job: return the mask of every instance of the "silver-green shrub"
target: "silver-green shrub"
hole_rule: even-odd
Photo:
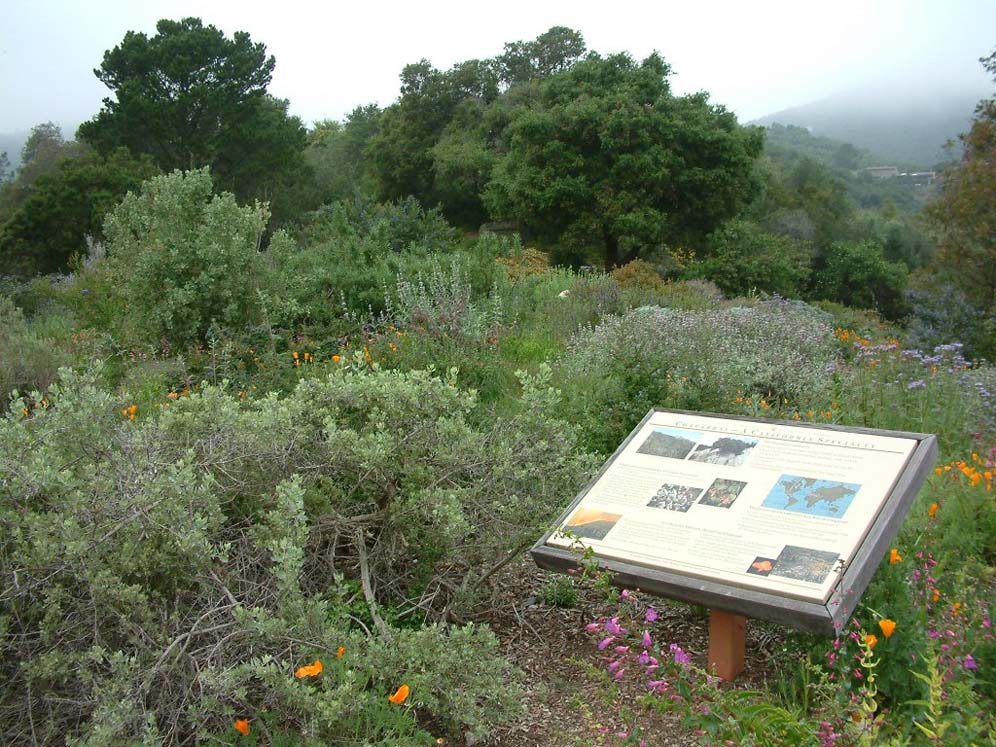
[[[618,316],[607,317],[598,326],[581,331],[572,338],[560,366],[570,391],[570,408],[578,414],[590,444],[601,450],[612,450],[647,411],[655,406],[718,412],[730,410],[737,398],[754,396],[806,410],[808,402],[822,402],[834,381],[829,374],[835,365],[834,339],[829,315],[802,303],[775,299],[751,305],[696,311],[643,307]]]
[[[270,213],[263,205],[239,206],[231,193],[215,195],[208,168],[154,177],[143,184],[140,194],[130,193],[107,217],[104,228],[107,254],[105,272],[112,278],[119,297],[118,314],[114,321],[121,338],[155,344],[164,339],[175,345],[203,341],[211,324],[240,329],[259,315],[262,276],[260,242]]]
[[[519,709],[517,676],[487,628],[451,624],[486,599],[487,578],[528,545],[592,471],[592,460],[577,451],[574,429],[553,417],[559,395],[548,386],[549,371],[522,380],[522,396],[504,419],[479,416],[477,398],[449,376],[368,370],[361,358],[322,379],[304,379],[292,394],[244,402],[221,387],[208,386],[145,413],[98,386],[96,375],[66,371],[46,395],[48,406],[24,414],[21,400],[0,424],[0,726],[6,744],[152,745],[202,742],[230,731],[235,719],[248,718],[263,741],[310,745],[382,745],[431,743],[423,725],[433,723],[433,737],[484,732]],[[296,679],[294,669],[319,658],[325,666],[321,677]],[[408,707],[392,705],[385,697],[404,682],[412,688]]]

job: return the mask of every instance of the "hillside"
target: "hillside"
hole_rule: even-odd
[[[976,103],[990,92],[983,90],[963,90],[907,92],[898,95],[894,89],[875,88],[850,90],[813,102],[772,113],[752,122],[763,125],[777,123],[808,128],[814,134],[849,143],[879,155],[888,162],[908,167],[929,168],[950,158],[944,145],[968,129]]]

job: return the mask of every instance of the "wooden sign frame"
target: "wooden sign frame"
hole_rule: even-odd
[[[844,434],[877,436],[910,439],[916,443],[860,543],[824,602],[809,601],[762,589],[740,586],[727,581],[700,577],[658,567],[595,555],[602,567],[611,572],[615,584],[629,588],[638,588],[656,595],[699,605],[735,615],[768,620],[804,631],[831,634],[842,629],[890,546],[901,524],[937,459],[938,449],[935,435],[818,424],[656,408],[648,413],[558,519],[555,524],[531,549],[531,554],[538,566],[547,570],[566,571],[579,566],[580,556],[576,551],[548,544],[606,472],[657,413],[755,423],[761,426],[777,425],[837,432]]]

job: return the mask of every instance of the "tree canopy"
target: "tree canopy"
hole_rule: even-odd
[[[50,172],[39,175],[19,206],[0,228],[0,271],[23,275],[58,272],[66,269],[72,255],[86,251],[86,238],[101,239],[104,216],[130,191],[139,188],[144,180],[156,174],[158,169],[148,156],[134,157],[122,147],[105,157],[91,151],[75,157],[61,159]]]
[[[287,115],[287,102],[266,95],[276,61],[261,43],[253,43],[246,32],[236,32],[230,40],[220,30],[194,17],[178,21],[162,20],[157,24],[157,34],[149,39],[144,33],[128,32],[121,44],[106,52],[95,74],[115,95],[106,99],[99,115],[79,127],[79,137],[103,154],[123,145],[136,154],[148,153],[163,171],[211,166],[215,185],[244,197],[260,197],[283,174],[293,173],[303,165],[302,154],[306,134],[299,119]]]
[[[758,188],[753,166],[764,145],[760,129],[740,127],[732,113],[708,103],[705,93],[675,98],[668,83],[669,65],[656,53],[639,64],[625,53],[604,57],[593,53],[566,71],[543,80],[537,99],[530,106],[513,108],[504,138],[508,147],[495,169],[484,200],[494,215],[519,221],[526,229],[546,241],[600,257],[607,268],[631,260],[649,248],[671,244],[695,244],[750,202]]]
[[[971,302],[981,309],[996,313],[996,99],[990,98],[979,103],[973,124],[969,132],[960,137],[964,147],[962,160],[946,172],[942,193],[931,208],[943,231],[935,269],[964,291]],[[996,49],[989,56],[980,60],[996,83]]]

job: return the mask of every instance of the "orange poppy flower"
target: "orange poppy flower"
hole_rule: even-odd
[[[771,571],[773,568],[773,564],[768,560],[763,560],[752,563],[752,567],[758,571],[763,572]]]
[[[889,564],[895,564],[902,561],[902,557],[896,548],[892,548],[890,552],[889,559]]]
[[[338,658],[342,658],[344,656],[345,650],[344,646],[339,646],[336,651],[336,655]]]
[[[879,621],[879,626],[886,638],[891,637],[897,625],[896,622],[887,618]]]
[[[336,364],[338,364],[341,360],[341,356],[337,354],[332,356],[332,362]]]
[[[234,727],[238,732],[244,736],[248,736],[250,730],[249,723],[248,719],[239,719],[234,722]]]
[[[938,504],[935,502],[931,503],[928,509],[928,516],[933,518],[936,514],[938,509]]]
[[[867,634],[864,639],[866,644],[869,648],[869,649],[873,649],[878,642],[878,638],[873,634]]]
[[[388,697],[390,702],[396,704],[401,704],[409,697],[410,689],[407,684],[402,684],[396,691],[396,692]]]
[[[936,589],[934,589],[932,596],[932,600],[933,602],[937,602],[939,600],[940,596],[940,591]]]
[[[320,674],[323,670],[323,666],[321,661],[316,659],[313,664],[300,667],[295,671],[295,677],[297,678],[314,677]]]

